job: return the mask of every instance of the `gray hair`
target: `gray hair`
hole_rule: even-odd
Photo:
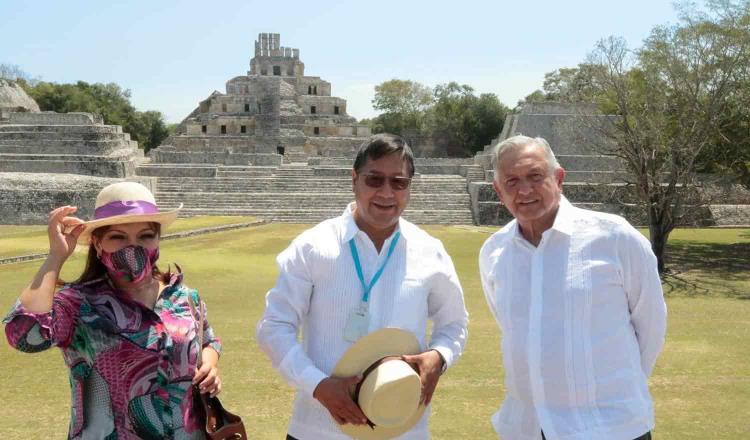
[[[561,167],[552,150],[548,142],[543,137],[536,137],[534,138],[522,135],[515,135],[503,141],[496,146],[493,159],[494,167],[497,171],[497,166],[503,158],[503,156],[512,151],[516,151],[531,145],[535,145],[543,149],[550,171],[554,171]]]

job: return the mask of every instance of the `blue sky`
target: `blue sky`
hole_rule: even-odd
[[[495,93],[505,104],[513,107],[517,101],[541,86],[544,74],[557,68],[574,66],[583,60],[598,39],[611,35],[624,36],[632,46],[639,46],[655,25],[677,22],[677,15],[671,1],[653,0],[610,1],[602,0],[534,1],[394,1],[364,2],[331,0],[303,1],[106,1],[39,1],[0,0],[0,63],[14,64],[48,82],[114,82],[132,91],[132,103],[140,110],[160,110],[170,122],[179,122],[214,90],[225,91],[225,81],[247,72],[254,42],[259,32],[281,33],[281,45],[298,48],[307,73],[331,81],[334,95],[348,100],[348,112],[359,119],[377,114],[370,105],[375,84],[394,78],[415,80],[429,86],[451,81],[468,84],[480,93]]]

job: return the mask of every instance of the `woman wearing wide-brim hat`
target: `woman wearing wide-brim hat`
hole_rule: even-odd
[[[176,219],[179,210],[159,211],[151,192],[140,183],[120,182],[104,188],[97,197],[94,219],[86,222],[72,216],[77,207],[65,206],[51,211],[48,224],[49,255],[4,322],[9,343],[21,351],[35,353],[56,345],[60,348],[69,371],[72,399],[69,438],[144,438],[199,439],[204,437],[193,408],[192,385],[197,384],[201,391],[216,395],[221,389],[217,365],[221,345],[205,319],[205,306],[195,291],[182,284],[182,273],[161,272],[157,267],[160,234]],[[77,280],[58,289],[59,272],[78,244],[88,245],[88,255],[85,268]],[[203,346],[199,346],[197,318],[203,320]],[[201,369],[195,369],[199,355],[202,360]]]

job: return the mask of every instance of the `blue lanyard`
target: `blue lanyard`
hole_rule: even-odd
[[[354,261],[358,277],[363,287],[364,291],[362,301],[366,303],[368,302],[371,290],[379,279],[383,272],[385,267],[389,260],[393,252],[400,237],[400,231],[395,234],[395,235],[390,244],[386,258],[382,265],[375,274],[368,286],[365,282],[359,257],[353,237],[349,242],[350,249]]]

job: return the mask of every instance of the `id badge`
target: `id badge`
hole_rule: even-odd
[[[368,333],[369,321],[369,315],[366,307],[360,307],[355,309],[350,313],[344,332],[344,339],[350,342],[355,342],[360,338]]]

